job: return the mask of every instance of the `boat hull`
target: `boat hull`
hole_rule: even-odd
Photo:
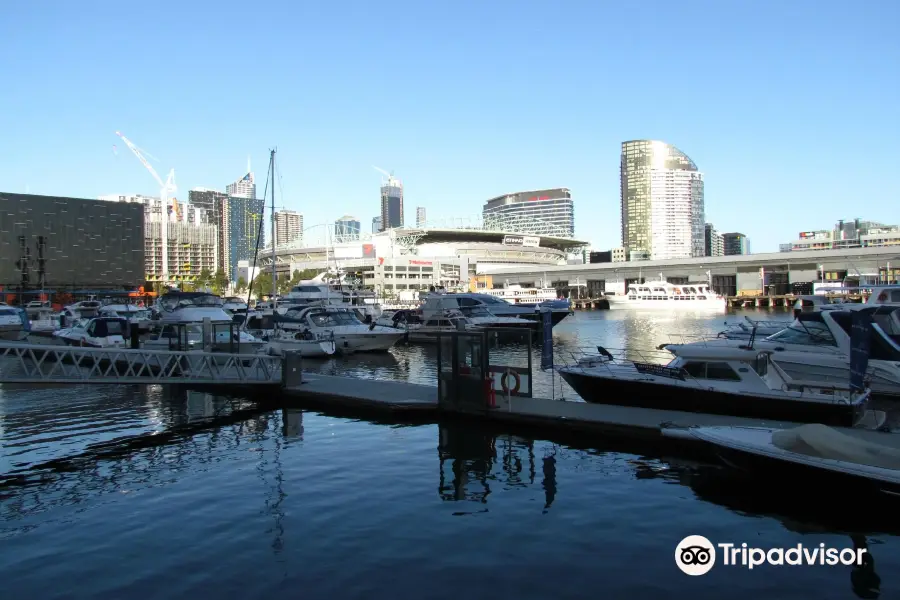
[[[709,300],[687,300],[683,301],[667,300],[629,300],[624,296],[606,296],[610,310],[655,310],[678,311],[719,311],[723,312],[727,311],[727,305],[724,298]]]
[[[750,475],[755,479],[780,486],[790,486],[807,490],[818,489],[830,491],[852,489],[854,493],[887,494],[900,497],[900,484],[874,479],[858,473],[821,468],[808,463],[791,461],[787,455],[779,457],[728,446],[724,446],[704,439],[721,462],[727,466]]]
[[[865,413],[866,401],[854,405],[784,398],[770,398],[731,393],[701,388],[675,386],[652,382],[610,377],[598,377],[576,372],[560,370],[561,376],[585,402],[698,413],[718,414],[730,416],[803,423],[819,423],[833,426],[852,427]]]
[[[21,341],[27,338],[28,333],[21,325],[17,324],[18,325],[0,325],[0,340],[5,341]]]
[[[334,333],[334,341],[337,351],[342,353],[369,352],[386,352],[405,336],[404,332],[391,333],[353,334],[350,335]]]
[[[329,341],[302,340],[304,341],[270,341],[268,346],[269,353],[277,355],[284,356],[285,352],[298,352],[302,358],[323,358],[335,355],[335,344]]]

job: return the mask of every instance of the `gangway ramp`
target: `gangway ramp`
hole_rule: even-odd
[[[234,354],[218,352],[91,348],[5,342],[0,342],[0,383],[76,383],[99,384],[185,384],[217,386],[280,385],[282,381],[282,361],[280,357],[261,354]]]

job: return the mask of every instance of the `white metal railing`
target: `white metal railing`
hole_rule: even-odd
[[[184,383],[218,385],[280,384],[282,375],[282,358],[260,354],[231,354],[218,352],[88,348],[0,342],[0,383],[19,383],[168,384]]]

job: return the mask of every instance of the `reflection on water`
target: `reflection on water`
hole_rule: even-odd
[[[633,445],[611,446],[599,438],[591,447],[573,447],[468,424],[401,426],[334,418],[298,410],[262,412],[241,400],[149,386],[1,387],[0,392],[0,577],[9,598],[136,598],[257,597],[304,592],[312,597],[367,598],[385,596],[457,597],[461,580],[474,583],[465,593],[471,597],[582,598],[587,590],[601,590],[608,597],[661,597],[676,589],[696,598],[720,598],[723,589],[736,598],[897,597],[900,544],[893,506],[859,506],[836,491],[833,497],[794,497],[748,484],[720,467],[655,455],[654,450]],[[672,553],[677,542],[688,534],[763,547],[805,546],[866,547],[871,555],[863,567],[715,569],[703,578],[687,578],[674,568]],[[555,330],[556,348],[614,341],[653,345],[666,331],[685,331],[680,321],[668,329],[599,312],[583,314],[584,327]],[[361,376],[423,378],[431,347],[401,348],[391,354],[324,362],[320,368],[357,370]]]

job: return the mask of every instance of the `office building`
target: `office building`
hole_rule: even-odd
[[[381,197],[381,229],[378,231],[404,226],[403,187],[402,182],[390,175],[383,182],[380,189]]]
[[[334,230],[335,241],[349,241],[359,239],[361,231],[361,223],[357,218],[349,215],[346,215],[335,221]]]
[[[704,254],[706,256],[725,256],[723,235],[717,231],[712,223],[705,223]]]
[[[382,217],[379,216],[372,219],[372,233],[374,234],[380,232],[384,229],[383,224]]]
[[[900,244],[900,228],[896,225],[887,225],[872,221],[863,221],[859,219],[838,221],[832,230],[817,230],[800,232],[796,241],[779,245],[781,251],[822,250],[829,250],[849,248],[892,246]]]
[[[281,247],[302,242],[303,222],[303,216],[296,211],[286,210],[274,212],[275,222],[275,247]]]
[[[425,207],[416,207],[416,227],[421,228],[425,227],[426,219],[426,211]]]
[[[660,141],[636,140],[623,142],[620,165],[621,238],[623,247],[628,248],[630,256],[646,256],[652,261],[705,256],[704,186],[703,177],[696,165],[687,155],[674,146]]]
[[[254,198],[229,196],[223,214],[221,236],[224,255],[221,259],[223,270],[232,281],[236,281],[238,276],[237,271],[238,262],[246,260],[253,262],[256,252],[258,235],[260,250],[264,244],[263,232],[261,228],[264,208],[264,200]]]
[[[724,255],[726,256],[739,255],[746,255],[750,254],[750,246],[748,238],[744,234],[735,232],[722,234]]]
[[[574,237],[574,208],[570,190],[566,188],[549,189],[511,193],[490,199],[484,204],[482,214],[486,229],[518,232],[530,234],[563,237]]]
[[[32,290],[49,289],[53,290],[131,288],[144,285],[144,207],[138,204],[74,198],[0,192],[0,284],[6,292],[21,287]]]

